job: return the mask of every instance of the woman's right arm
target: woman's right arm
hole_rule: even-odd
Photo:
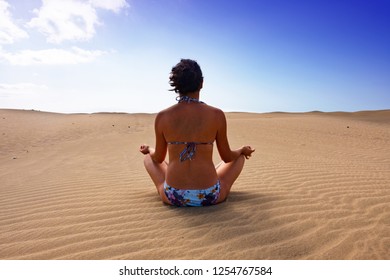
[[[218,110],[218,114],[217,119],[218,129],[216,137],[217,147],[222,160],[226,163],[226,162],[230,162],[235,161],[239,156],[243,155],[248,159],[255,150],[248,146],[244,146],[240,148],[235,150],[231,150],[227,136],[227,124],[225,115],[222,110]]]
[[[165,140],[162,128],[163,124],[162,123],[162,116],[163,114],[161,112],[156,116],[155,121],[155,130],[156,144],[156,148],[149,147],[149,146],[145,144],[140,147],[140,152],[146,155],[146,154],[150,154],[151,157],[154,162],[158,163],[162,163],[164,160],[166,156],[167,150],[167,144]]]

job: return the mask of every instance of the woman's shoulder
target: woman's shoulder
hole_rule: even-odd
[[[182,117],[183,115],[195,113],[194,111],[188,111],[178,108],[176,104],[172,106],[167,108],[159,112],[156,116],[156,120],[168,120],[173,118]],[[202,104],[202,109],[198,110],[197,110],[196,114],[200,114],[203,116],[212,118],[216,120],[225,118],[225,115],[223,111],[219,108],[211,106],[206,104]]]
[[[208,105],[207,105],[210,112],[215,120],[220,120],[221,118],[223,119],[225,118],[225,114],[222,109]]]
[[[217,114],[224,114],[224,111],[223,113],[222,109],[208,105],[206,106],[212,111]]]
[[[173,118],[176,115],[175,110],[176,105],[174,105],[172,106],[162,110],[156,114],[155,121],[155,122],[160,124],[163,123],[169,122],[169,119]]]
[[[156,117],[162,117],[166,115],[170,115],[174,110],[176,105],[172,105],[174,106],[171,106],[162,110],[161,111],[157,113]]]

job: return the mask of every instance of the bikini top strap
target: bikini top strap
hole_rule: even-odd
[[[213,144],[213,142],[183,142],[175,141],[173,142],[168,142],[168,144],[185,144],[186,146],[180,154],[180,161],[182,162],[189,159],[189,160],[193,160],[195,156],[196,150],[196,146],[198,145],[202,145]]]
[[[196,150],[196,144],[193,142],[188,142],[187,145],[180,154],[180,161],[182,162],[188,159],[191,160],[193,160],[195,156]]]
[[[177,96],[176,99],[178,102],[179,103],[195,103],[206,104],[202,101],[201,101],[198,99],[183,95],[184,96]]]
[[[173,144],[171,145],[175,144],[179,145],[180,144],[189,145],[187,144],[203,145],[209,145],[207,144],[211,145],[215,142],[214,141],[210,142],[190,142],[174,141],[170,141],[172,142],[167,142],[167,144]]]

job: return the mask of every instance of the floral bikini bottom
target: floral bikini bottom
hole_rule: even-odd
[[[172,205],[179,206],[207,206],[216,204],[220,194],[220,181],[218,180],[216,184],[206,189],[196,189],[192,190],[184,189],[177,189],[168,185],[165,181],[164,183],[164,190],[165,194]]]

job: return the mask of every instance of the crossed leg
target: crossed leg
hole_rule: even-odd
[[[229,194],[232,186],[240,174],[243,168],[245,161],[244,155],[242,155],[234,161],[228,163],[222,162],[216,166],[216,171],[221,185],[220,196],[217,202],[218,203],[225,201]],[[165,176],[167,171],[168,165],[165,161],[160,164],[153,161],[149,154],[147,154],[144,159],[144,163],[145,167],[153,182],[156,187],[158,193],[164,203],[171,204],[165,194],[164,189]]]
[[[166,196],[164,190],[164,184],[168,166],[167,162],[164,161],[164,162],[160,164],[153,161],[150,155],[151,154],[147,154],[144,159],[144,163],[145,167],[153,182],[156,187],[158,193],[164,203],[171,204],[167,197]]]
[[[216,166],[217,175],[220,181],[221,186],[220,195],[220,196],[217,202],[218,203],[222,202],[226,200],[230,192],[232,186],[240,174],[244,166],[245,161],[245,157],[243,154],[234,161],[228,163],[222,162]]]

